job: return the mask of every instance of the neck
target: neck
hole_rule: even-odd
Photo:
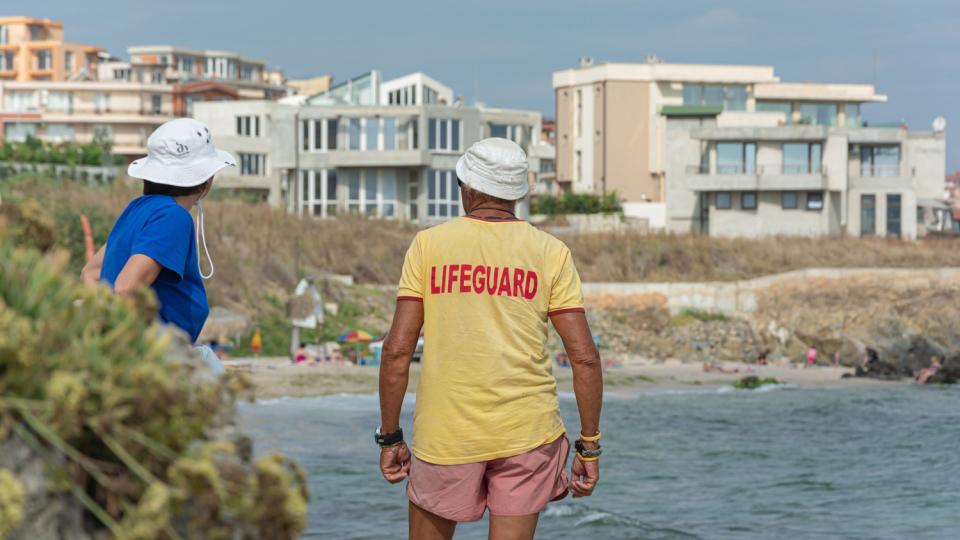
[[[199,199],[196,195],[186,195],[188,196],[174,197],[175,202],[184,208],[188,211],[190,211],[194,205],[195,206]]]
[[[513,204],[508,205],[491,203],[481,203],[474,205],[468,214],[481,217],[494,217],[515,216],[515,205]]]

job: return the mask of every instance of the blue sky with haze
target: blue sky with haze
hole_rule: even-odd
[[[421,70],[452,87],[457,94],[498,106],[537,109],[552,117],[551,71],[573,66],[579,56],[592,56],[598,61],[637,62],[650,52],[671,63],[740,63],[773,65],[782,81],[875,82],[879,92],[889,96],[889,102],[864,106],[865,119],[879,121],[905,121],[912,129],[929,130],[933,118],[942,114],[947,120],[947,171],[960,170],[960,145],[952,133],[960,128],[960,3],[956,0],[811,0],[673,1],[583,0],[524,1],[488,0],[481,2],[340,0],[287,1],[239,0],[4,0],[2,13],[54,18],[64,21],[67,39],[106,47],[123,57],[128,44],[176,44],[184,47],[233,50],[266,60],[294,79],[329,72],[339,81],[372,68],[381,69],[387,78]]]

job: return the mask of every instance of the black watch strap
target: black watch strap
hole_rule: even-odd
[[[583,441],[579,440],[575,440],[575,449],[577,453],[581,456],[585,458],[598,458],[602,455],[602,450],[598,444],[598,448],[594,450],[589,450],[584,447]]]
[[[404,441],[403,432],[401,428],[398,428],[396,432],[386,434],[382,434],[379,428],[378,428],[375,433],[374,437],[375,441],[379,446],[384,447],[394,446]]]

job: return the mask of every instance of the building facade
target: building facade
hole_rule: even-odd
[[[912,239],[932,231],[952,229],[949,207],[943,202],[945,150],[943,132],[910,132],[903,126],[866,126],[854,116],[856,110],[846,105],[821,106],[809,121],[797,116],[797,106],[746,113],[725,111],[720,106],[687,106],[663,107],[666,129],[667,230],[677,233],[700,233],[721,237],[755,237],[781,235],[808,236],[832,235],[879,236]],[[819,88],[818,98],[837,92],[837,88]],[[803,92],[813,92],[811,85],[804,85]],[[781,92],[778,99],[793,100]]]
[[[59,81],[88,76],[95,76],[99,60],[99,55],[105,50],[98,47],[64,42],[63,24],[58,21],[27,17],[0,17],[0,81]]]
[[[445,88],[420,74],[380,84],[378,73],[372,72],[332,88],[327,95],[315,96],[300,104],[255,101],[197,104],[195,117],[209,125],[219,146],[237,156],[239,167],[218,174],[217,187],[255,193],[275,206],[282,206],[297,214],[328,218],[352,213],[373,218],[408,220],[423,224],[435,223],[462,214],[454,166],[461,153],[472,143],[487,136],[508,135],[529,151],[533,134],[540,131],[540,115],[536,112],[439,104]],[[531,170],[535,172],[540,164],[531,156]],[[429,98],[436,91],[436,103],[421,103]]]
[[[133,158],[146,154],[146,139],[155,128],[174,117],[175,86],[164,84],[82,81],[33,81],[29,82],[0,82],[0,142],[21,142],[30,136],[53,143],[88,143],[98,138],[112,142],[114,154]]]

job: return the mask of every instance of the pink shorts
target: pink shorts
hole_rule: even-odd
[[[482,462],[456,465],[435,465],[412,457],[407,490],[407,495],[411,502],[421,508],[446,519],[459,522],[476,521],[481,519],[487,507],[494,516],[519,516],[540,513],[549,502],[562,499],[567,495],[568,481],[565,469],[569,450],[569,443],[565,435],[554,441],[519,455]]]

